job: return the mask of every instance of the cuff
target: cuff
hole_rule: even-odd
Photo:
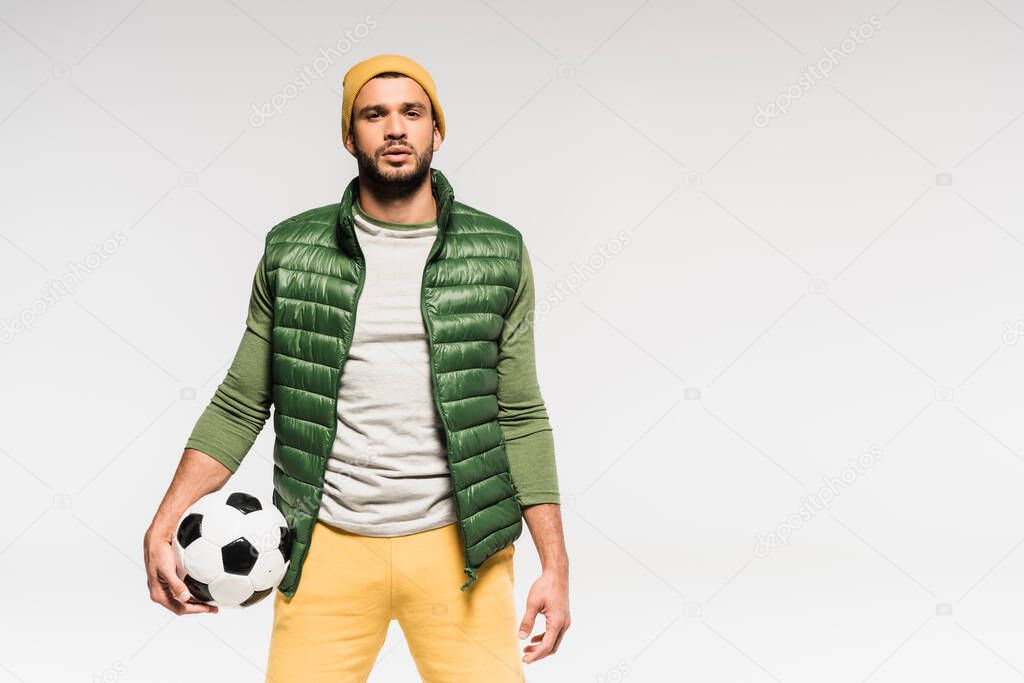
[[[546,503],[560,504],[560,495],[558,491],[535,491],[537,492],[518,493],[516,498],[520,505],[523,506]]]
[[[236,456],[225,451],[219,447],[191,437],[186,443],[185,447],[199,451],[209,456],[229,469],[232,474],[236,472],[241,463],[241,459]]]

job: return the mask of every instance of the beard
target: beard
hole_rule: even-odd
[[[353,143],[361,182],[365,183],[374,194],[382,198],[391,199],[398,199],[410,196],[420,188],[429,173],[432,160],[432,148],[429,144],[422,155],[410,144],[405,141],[401,144],[411,150],[413,164],[395,168],[387,167],[383,156],[386,146],[382,146],[375,154],[366,153],[353,138]]]

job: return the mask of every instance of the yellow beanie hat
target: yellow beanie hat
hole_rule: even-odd
[[[406,57],[394,54],[382,54],[360,62],[350,68],[343,79],[342,122],[342,140],[347,140],[350,126],[353,103],[358,93],[365,83],[375,76],[385,72],[398,72],[418,82],[430,98],[440,134],[443,140],[445,133],[444,115],[438,100],[434,81],[430,75],[421,65]]]

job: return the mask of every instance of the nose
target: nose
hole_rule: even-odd
[[[405,124],[400,113],[393,113],[387,117],[384,130],[385,135],[387,139],[400,138],[406,137]]]

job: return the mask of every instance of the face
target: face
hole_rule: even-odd
[[[421,186],[430,169],[433,152],[440,148],[441,138],[432,120],[431,104],[428,95],[415,80],[405,77],[370,79],[361,89],[354,100],[348,138],[344,146],[357,160],[360,173],[378,188],[388,188],[397,194],[413,191]]]

